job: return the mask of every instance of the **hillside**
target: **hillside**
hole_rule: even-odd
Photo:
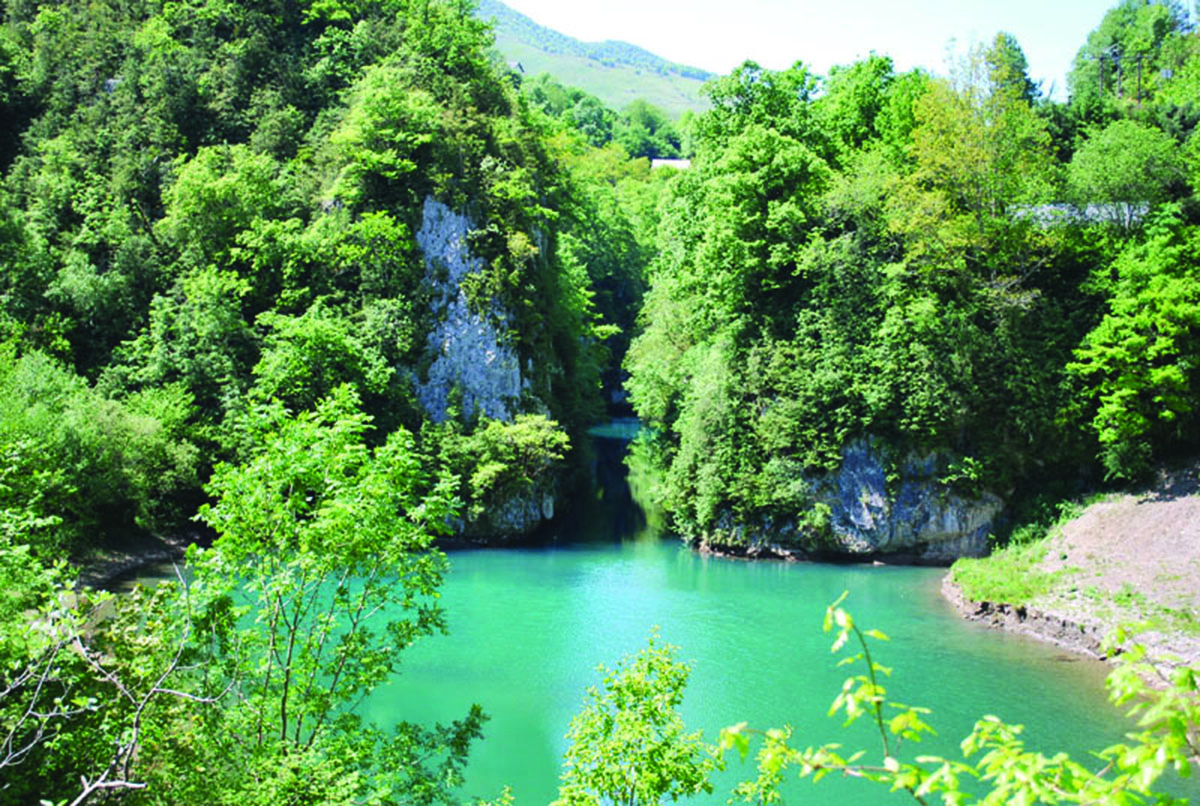
[[[669,62],[639,47],[620,41],[583,42],[543,26],[496,0],[481,0],[477,15],[494,23],[497,47],[507,61],[520,63],[527,76],[548,72],[566,85],[579,87],[595,95],[613,109],[622,109],[636,99],[643,99],[665,110],[675,118],[687,110],[701,111],[708,105],[698,92],[704,82],[713,77],[711,73],[695,68]]]
[[[1099,101],[1051,105],[1039,98],[1020,46],[1006,33],[971,49],[971,69],[946,80],[921,71],[897,72],[890,58],[875,56],[817,78],[802,64],[777,72],[748,64],[706,86],[713,107],[689,131],[690,167],[661,204],[651,282],[625,362],[629,401],[649,432],[633,452],[674,530],[694,545],[746,553],[782,548],[806,557],[892,555],[931,561],[981,554],[1034,499],[1045,509],[1098,479],[1133,481],[1161,463],[1200,453],[1200,369],[1194,361],[1200,338],[1200,196],[1200,135],[1173,98],[1200,96],[1200,38],[1163,6],[1147,4],[1143,22],[1118,7],[1104,23],[1135,43],[1138,26],[1160,19],[1156,58],[1166,65],[1177,51],[1186,61],[1157,95],[1137,100],[1107,81]],[[1028,211],[1066,204],[1083,212],[1049,221],[1031,218]],[[1109,220],[1088,210],[1122,211]]]

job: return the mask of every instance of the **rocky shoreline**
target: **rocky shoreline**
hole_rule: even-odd
[[[979,602],[968,599],[949,573],[942,578],[941,594],[964,619],[995,629],[1031,637],[1079,655],[1104,662],[1110,662],[1121,654],[1121,649],[1108,653],[1103,646],[1105,638],[1117,628],[1117,623],[1103,618],[1059,611],[1050,607],[1014,606],[1005,603]],[[1144,631],[1133,636],[1133,640],[1146,649],[1146,658],[1158,672],[1142,676],[1153,688],[1163,688],[1172,671],[1181,666],[1197,667],[1200,663],[1200,639],[1188,635],[1156,631]]]
[[[1103,639],[1122,625],[1133,633],[1132,640],[1145,648],[1161,674],[1182,665],[1200,667],[1200,461],[1161,472],[1147,487],[1093,498],[1078,514],[1056,527],[1044,540],[1041,556],[1026,568],[1021,561],[994,558],[1002,564],[992,573],[1001,573],[1006,561],[1013,566],[1007,573],[1028,574],[1039,590],[1021,606],[968,599],[950,574],[943,580],[942,593],[964,618],[988,626],[1031,636],[1085,656],[1104,659]]]
[[[117,549],[105,549],[97,556],[76,563],[79,573],[76,585],[81,588],[107,589],[120,579],[144,567],[160,563],[175,562],[184,558],[189,545],[203,540],[202,536],[195,534],[148,538]]]
[[[950,572],[942,578],[941,593],[964,619],[993,628],[1029,636],[1070,651],[1100,660],[1109,659],[1101,645],[1107,631],[1099,621],[1089,622],[1035,607],[1013,606],[1005,603],[979,602],[967,598]]]
[[[791,563],[806,562],[858,565],[903,565],[929,567],[949,567],[955,557],[931,556],[915,552],[898,551],[856,555],[831,551],[811,552],[801,548],[785,546],[777,543],[757,542],[747,545],[723,543],[707,539],[701,539],[687,544],[699,555],[738,560],[756,560],[779,561]]]

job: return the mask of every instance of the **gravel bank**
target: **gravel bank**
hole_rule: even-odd
[[[1196,465],[1160,475],[1153,487],[1112,496],[1091,505],[1047,538],[1045,555],[1035,570],[1055,575],[1051,590],[1020,606],[999,602],[969,601],[949,574],[943,581],[942,592],[964,618],[1005,630],[1030,635],[1075,652],[1103,659],[1102,639],[1120,625],[1144,624],[1135,630],[1136,639],[1167,666],[1200,664],[1200,486],[1197,480],[1200,466]]]

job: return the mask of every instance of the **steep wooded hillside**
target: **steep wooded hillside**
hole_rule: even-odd
[[[1137,477],[1156,461],[1200,450],[1200,368],[1195,360],[1200,339],[1200,135],[1196,135],[1200,41],[1180,7],[1128,0],[1106,15],[1101,29],[1177,67],[1137,89],[1109,74],[1098,88],[1082,82],[1067,105],[1039,97],[1016,39],[1003,33],[955,66],[949,78],[897,71],[879,55],[818,77],[801,65],[776,73],[750,63],[711,85],[712,109],[694,121],[696,156],[665,201],[643,323],[626,362],[634,407],[652,427],[635,452],[677,528],[693,542],[752,550],[771,545],[811,555],[892,553],[933,560],[988,551],[988,534],[1001,534],[1040,498],[1062,498],[1103,482]]]
[[[0,279],[0,377],[6,414],[0,435],[10,482],[0,489],[0,503],[33,519],[28,540],[50,557],[128,528],[173,529],[194,512],[209,467],[247,451],[246,424],[273,401],[301,413],[347,383],[355,388],[380,437],[402,428],[421,435],[420,449],[461,478],[460,531],[481,536],[526,532],[549,514],[571,444],[603,411],[600,386],[611,328],[593,298],[639,269],[640,251],[604,265],[589,254],[611,250],[628,226],[611,193],[580,191],[590,179],[572,167],[587,149],[582,139],[530,107],[490,60],[491,33],[467,1],[403,0],[385,3],[147,2],[6,6],[0,35],[6,127],[0,241],[6,263]]]

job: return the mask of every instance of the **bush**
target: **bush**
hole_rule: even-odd
[[[12,347],[0,348],[0,513],[0,530],[6,531],[10,540],[29,543],[45,561],[82,549],[106,535],[135,526],[153,530],[176,524],[180,514],[173,505],[175,495],[194,487],[199,454],[186,436],[186,423],[191,411],[191,399],[179,386],[171,385],[133,395],[123,401],[105,398],[47,356],[34,352],[18,357]]]

